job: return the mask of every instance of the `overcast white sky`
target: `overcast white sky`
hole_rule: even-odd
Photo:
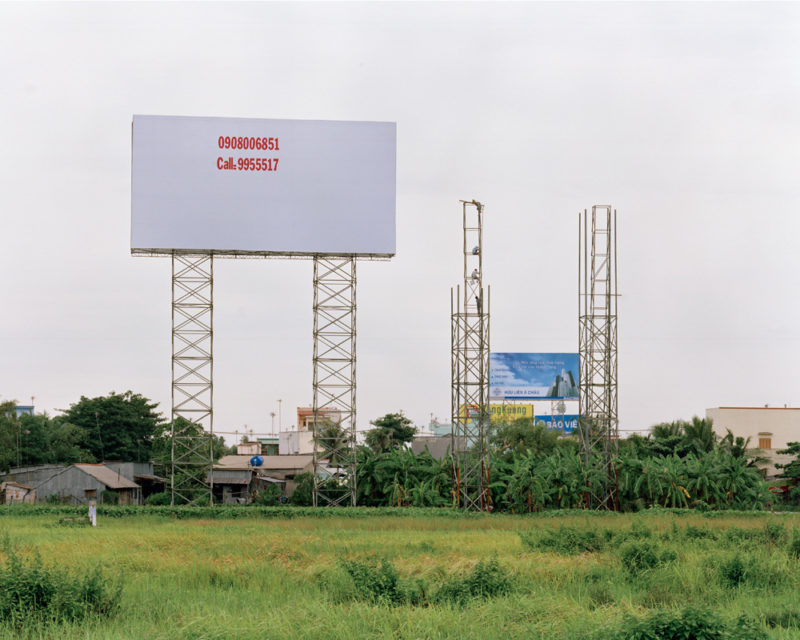
[[[594,204],[613,204],[619,213],[619,412],[621,429],[642,429],[660,421],[686,418],[717,405],[800,405],[800,272],[797,245],[800,228],[800,5],[759,3],[357,4],[79,4],[1,3],[0,8],[0,277],[4,300],[0,317],[0,395],[54,414],[80,398],[130,389],[157,401],[166,416],[170,406],[170,262],[130,256],[130,129],[132,114],[397,121],[397,257],[391,261],[358,264],[358,428],[384,413],[402,410],[419,425],[450,415],[449,291],[461,278],[459,198],[485,202],[484,283],[492,286],[492,347],[494,351],[577,351],[577,212]],[[215,430],[266,432],[281,397],[284,427],[294,423],[294,406],[311,404],[312,265],[310,261],[218,260],[215,266]]]

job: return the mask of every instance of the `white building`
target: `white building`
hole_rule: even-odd
[[[793,456],[779,455],[776,451],[787,447],[789,442],[800,442],[800,408],[778,407],[726,407],[710,408],[706,410],[706,417],[712,419],[714,431],[719,437],[724,437],[729,429],[737,437],[750,438],[750,447],[762,449],[764,457],[770,458],[771,464],[766,467],[767,477],[779,474],[781,470],[775,467],[776,463],[786,464]]]
[[[297,428],[292,430],[279,433],[278,451],[280,455],[306,455],[313,454],[313,409],[309,407],[297,407]],[[318,411],[320,418],[337,424],[341,423],[342,417],[341,410],[334,408],[326,408]]]

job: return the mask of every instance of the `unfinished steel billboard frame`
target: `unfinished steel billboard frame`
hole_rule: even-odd
[[[451,290],[451,449],[454,461],[454,481],[458,503],[462,508],[483,511],[491,510],[489,487],[490,479],[488,440],[490,420],[489,408],[490,294],[488,287],[485,294],[483,284],[483,206],[479,201],[462,201],[463,253],[463,293],[460,285]]]
[[[302,258],[314,260],[313,357],[314,504],[355,504],[356,290],[356,259],[387,260],[396,253],[396,123],[389,122],[322,121],[135,115],[132,124],[131,199],[131,254],[172,258],[172,440],[170,473],[172,502],[213,502],[213,452],[214,394],[213,267],[215,258]],[[342,418],[335,426],[322,418],[335,408]],[[348,145],[348,163],[340,162],[344,143]]]
[[[618,447],[617,338],[617,267],[616,212],[610,205],[594,205],[589,216],[587,209],[579,214],[579,351],[580,361],[579,422],[578,426],[581,454],[587,480],[585,498],[587,508],[618,510],[618,488],[616,462]]]
[[[313,502],[315,506],[356,505],[356,256],[313,256],[313,459],[314,477]],[[171,255],[172,270],[172,361],[171,462],[170,466],[171,504],[213,501],[213,351],[214,339],[213,324],[214,254],[189,254],[176,252]],[[335,409],[341,417],[335,425],[323,417],[328,409]]]

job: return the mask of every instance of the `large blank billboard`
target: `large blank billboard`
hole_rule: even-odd
[[[215,118],[135,115],[132,122],[132,202],[131,247],[133,253],[168,253],[174,250],[238,254],[250,252],[268,255],[354,255],[387,257],[395,254],[396,170],[396,124],[388,122],[362,122]]]
[[[490,353],[490,364],[489,396],[493,399],[514,400],[553,399],[578,399],[579,361],[579,353]]]

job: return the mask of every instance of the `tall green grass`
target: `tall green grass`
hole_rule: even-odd
[[[11,541],[0,554],[0,565],[7,563],[11,552],[29,567],[41,559],[40,569],[80,577],[99,570],[103,576],[121,576],[122,586],[115,614],[0,622],[0,638],[130,639],[283,638],[595,638],[601,630],[609,638],[646,637],[662,628],[680,629],[703,624],[730,637],[800,638],[800,609],[796,587],[800,573],[800,514],[779,515],[742,513],[708,516],[694,512],[651,511],[640,514],[600,514],[581,512],[528,516],[467,516],[436,510],[318,510],[310,516],[292,508],[290,516],[252,514],[244,518],[180,517],[168,510],[98,518],[99,528],[59,526],[64,512],[1,511],[0,529]]]

